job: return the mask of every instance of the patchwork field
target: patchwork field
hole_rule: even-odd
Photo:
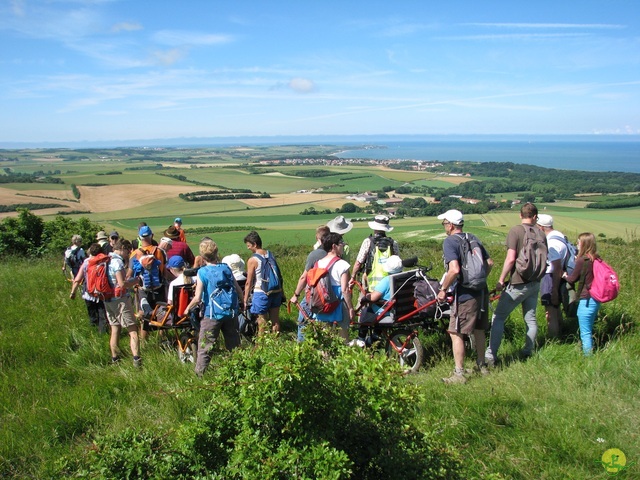
[[[163,231],[177,215],[183,218],[186,229],[206,229],[217,225],[264,228],[272,242],[292,243],[308,238],[308,232],[336,215],[299,215],[304,210],[313,207],[316,211],[335,210],[348,202],[347,194],[410,184],[443,188],[472,178],[360,165],[329,165],[321,169],[334,175],[317,176],[318,165],[294,165],[278,166],[253,164],[258,168],[250,173],[245,167],[248,160],[303,151],[311,155],[327,154],[328,147],[289,147],[221,148],[145,151],[138,150],[70,151],[23,151],[19,161],[0,161],[6,172],[50,175],[65,183],[8,183],[0,185],[0,205],[56,203],[65,206],[34,211],[39,215],[49,219],[61,212],[77,211],[108,228],[115,228],[125,235],[133,236],[140,221],[145,220],[156,230]],[[640,208],[609,210],[585,209],[585,205],[599,196],[591,194],[585,199],[538,205],[543,211],[556,217],[556,227],[572,238],[586,229],[608,237],[621,237],[626,240],[637,239],[640,222]],[[508,228],[519,221],[517,209],[468,216],[467,229],[479,229],[490,238],[504,236]],[[439,222],[434,218],[394,218],[395,236],[439,238],[441,234]],[[179,198],[179,194],[220,189],[248,189],[269,194],[271,198],[233,199],[191,202]],[[364,222],[358,223],[349,237],[360,238],[370,233]],[[521,191],[495,195],[508,201],[517,198]],[[73,196],[72,185],[76,185],[80,195],[79,201]],[[0,217],[15,216],[16,212],[4,212]],[[181,161],[204,162],[188,165]],[[236,243],[237,233],[230,235]]]

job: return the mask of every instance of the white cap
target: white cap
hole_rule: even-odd
[[[403,267],[401,258],[396,255],[391,255],[386,261],[383,266],[384,271],[390,274],[398,273],[402,271]]]
[[[537,224],[544,227],[553,227],[553,218],[551,215],[545,214],[538,214]]]
[[[445,220],[449,222],[454,225],[459,226],[463,224],[464,222],[463,214],[459,210],[451,209],[442,214],[437,217],[440,220]]]

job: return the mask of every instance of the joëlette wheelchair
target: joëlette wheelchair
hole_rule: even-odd
[[[174,287],[171,303],[158,302],[154,308],[149,318],[149,324],[152,330],[158,330],[164,332],[166,336],[166,342],[177,349],[179,359],[183,362],[195,362],[197,355],[197,337],[199,329],[199,308],[195,308],[188,315],[183,312],[192,299],[195,293],[195,283]]]
[[[436,298],[440,285],[438,281],[427,276],[432,267],[418,266],[415,269],[390,275],[390,283],[391,299],[379,305],[379,309],[375,312],[371,306],[361,303],[364,297],[362,289],[356,310],[359,318],[350,325],[354,328],[358,328],[361,336],[366,330],[365,344],[360,346],[381,349],[391,358],[395,358],[407,373],[417,372],[424,361],[424,350],[418,335],[420,329],[427,331],[445,331],[451,312],[449,301],[441,305]],[[404,266],[416,266],[417,257],[403,261]]]

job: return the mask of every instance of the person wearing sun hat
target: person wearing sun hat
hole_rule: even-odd
[[[180,231],[173,225],[166,229],[163,234],[163,236],[171,240],[171,245],[167,253],[167,259],[170,259],[174,256],[178,255],[182,257],[188,266],[192,266],[195,261],[195,257],[192,251],[186,242],[182,241]]]
[[[96,236],[96,240],[102,249],[103,254],[108,254],[112,252],[113,250],[111,245],[109,241],[109,237],[105,231],[99,231]]]
[[[186,235],[183,229],[182,228],[182,221],[181,217],[176,217],[174,220],[174,225],[173,225],[179,233],[179,240],[186,243]]]
[[[400,255],[399,244],[386,234],[394,229],[389,224],[389,217],[385,215],[376,215],[373,221],[368,221],[368,226],[373,230],[373,234],[366,238],[362,243],[353,267],[350,284],[353,285],[361,269],[364,268],[362,283],[368,290],[372,289],[385,276],[389,274],[382,269],[383,262],[379,260],[374,261],[376,256],[382,255],[385,259],[392,255]]]

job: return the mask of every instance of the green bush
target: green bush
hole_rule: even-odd
[[[174,395],[202,395],[201,411],[192,420],[181,425],[174,434],[164,435],[129,430],[100,438],[80,457],[72,455],[58,462],[59,475],[116,478],[249,478],[272,479],[304,478],[349,479],[461,478],[461,464],[455,454],[413,425],[423,394],[404,381],[399,367],[381,356],[372,358],[365,352],[347,347],[321,325],[315,324],[307,329],[307,341],[301,344],[270,335],[260,339],[255,349],[239,349],[223,361],[213,364],[202,387],[207,394],[180,391]]]
[[[104,228],[84,217],[76,220],[59,215],[53,221],[47,222],[25,209],[20,209],[18,217],[7,217],[0,222],[0,254],[9,254],[25,256],[37,256],[48,253],[62,254],[70,244],[72,235],[77,234],[81,235],[83,239],[83,245],[86,249],[93,241],[97,232]]]

